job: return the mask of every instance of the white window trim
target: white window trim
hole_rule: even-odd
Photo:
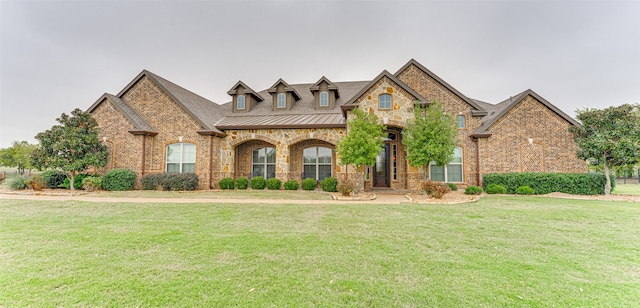
[[[303,172],[305,166],[315,166],[315,170],[316,180],[317,182],[319,179],[319,166],[330,166],[331,172],[330,176],[333,176],[333,149],[323,146],[312,146],[303,149],[303,164],[302,162],[303,168]],[[331,151],[331,163],[319,163],[319,157],[318,153],[320,147],[328,149]],[[305,163],[304,160],[304,149],[315,148],[315,154],[316,162],[314,163]]]
[[[239,95],[236,100],[236,108],[239,110],[245,110],[246,108],[246,100],[244,95]],[[242,98],[242,108],[240,108],[240,98]]]
[[[328,107],[329,105],[329,95],[328,91],[321,91],[319,95],[319,106],[322,107]],[[324,105],[323,102],[323,93],[326,97],[326,102]]]
[[[273,148],[275,151],[275,147],[260,147],[261,148],[256,148],[252,149],[252,156],[251,173],[253,173],[253,166],[256,165],[263,165],[264,174],[262,176],[266,179],[268,179],[268,167],[266,166],[272,165],[276,166],[277,162],[272,163],[268,163],[268,150],[266,149],[270,149]],[[265,153],[265,158],[263,163],[257,163],[253,161],[253,152],[260,149],[264,149]]]
[[[286,94],[284,93],[280,93],[276,95],[277,100],[276,107],[279,108],[286,108]],[[281,96],[283,98],[282,103],[283,101],[283,105],[280,104],[281,100],[280,99]]]
[[[195,147],[196,149],[196,145],[191,143],[183,142],[178,142],[180,143],[175,143],[169,144],[166,146],[167,152],[168,152],[169,145],[170,146],[178,144],[180,145],[180,158],[178,163],[179,169],[178,173],[183,173],[183,165],[186,163],[191,164],[195,164],[197,160],[198,159],[194,159],[194,162],[185,162],[184,159],[184,146],[187,145],[191,145]],[[169,165],[168,158],[168,153],[165,156],[165,170],[168,171],[168,163]],[[174,162],[170,164],[177,164]],[[196,150],[196,154],[197,156],[197,152]]]
[[[460,156],[461,162],[459,163],[455,163],[451,162],[444,166],[444,182],[446,183],[450,183],[448,179],[448,172],[447,167],[450,165],[460,165],[461,167],[461,182],[450,182],[453,183],[464,183],[464,150],[461,146],[456,146],[456,148],[460,148],[461,154],[461,158]],[[429,167],[434,166],[438,166],[435,162],[431,162]],[[431,181],[431,173],[432,169],[430,167],[429,174],[429,178]]]

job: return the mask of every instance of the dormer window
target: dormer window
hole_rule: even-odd
[[[243,95],[239,95],[237,98],[237,109],[240,110],[244,110],[246,108],[245,105],[245,96]]]
[[[320,93],[319,102],[319,106],[322,107],[328,107],[329,105],[329,94],[327,91],[323,91],[321,92]]]
[[[277,108],[285,108],[286,106],[286,94],[284,93],[279,93],[277,96]]]
[[[391,95],[389,94],[383,94],[379,96],[379,109],[391,109]]]

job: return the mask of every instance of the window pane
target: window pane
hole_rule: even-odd
[[[264,148],[253,149],[253,163],[264,163],[265,161],[265,153]]]
[[[252,168],[252,176],[263,176],[264,178],[264,164],[254,164]]]
[[[303,151],[303,163],[306,164],[313,163],[315,164],[317,160],[316,155],[317,154],[316,152],[317,148],[315,147],[311,147],[309,148],[305,148]]]
[[[267,153],[267,163],[275,163],[276,161],[276,152],[275,148],[271,147],[267,147],[269,148],[265,148],[265,149]]]
[[[303,166],[304,178],[312,178],[317,179],[316,172],[316,166],[314,165],[305,165]]]
[[[184,144],[183,147],[183,153],[182,162],[185,163],[195,163],[196,159],[196,146],[193,144]]]
[[[430,167],[430,180],[433,181],[445,181],[444,172],[444,166],[440,166],[432,165]]]
[[[453,160],[452,159],[451,163],[462,163],[462,148],[460,147],[455,147],[454,149]]]
[[[167,163],[179,163],[180,161],[180,152],[181,144],[172,144],[167,146]]]
[[[462,165],[460,164],[449,164],[447,167],[447,181],[450,182],[463,182],[462,177]]]
[[[464,128],[465,126],[465,117],[463,115],[459,115],[458,114],[457,119],[458,128]]]
[[[326,178],[331,176],[331,166],[329,165],[321,165],[319,166],[318,167],[318,177],[317,179],[321,181]]]
[[[328,106],[328,92],[324,91],[322,92],[320,92],[320,106]]]
[[[379,108],[383,109],[387,109],[391,108],[391,96],[388,94],[384,94],[379,96]]]
[[[286,95],[283,93],[281,93],[277,95],[277,106],[278,108],[282,108],[286,107]]]
[[[330,148],[322,147],[318,147],[318,163],[323,164],[331,164],[332,160],[332,151]]]
[[[245,109],[245,96],[243,95],[241,95],[237,97],[237,109]]]
[[[178,173],[180,171],[179,168],[179,164],[177,163],[167,163],[167,172],[170,173]]]
[[[183,163],[182,172],[185,173],[195,173],[195,163],[185,163],[184,165]]]
[[[272,165],[267,165],[267,175],[266,173],[265,178],[274,178],[275,176],[275,165],[271,164]]]

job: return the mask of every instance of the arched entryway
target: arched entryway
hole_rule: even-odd
[[[369,170],[368,177],[372,187],[385,188],[391,188],[402,189],[406,188],[406,179],[405,175],[406,171],[406,167],[404,161],[404,153],[401,141],[401,128],[389,128],[386,132],[387,136],[385,137],[384,144],[377,156],[375,164]]]

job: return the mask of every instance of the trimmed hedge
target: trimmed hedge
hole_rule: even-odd
[[[188,173],[165,173],[163,174],[149,174],[141,178],[142,188],[145,190],[155,190],[159,188],[166,191],[190,191],[198,189],[199,178],[196,174]]]
[[[40,174],[43,178],[46,184],[46,188],[55,189],[55,188],[59,188],[62,183],[64,183],[64,181],[67,177],[67,174],[65,172],[58,170],[48,170],[41,173]]]
[[[163,174],[147,174],[142,177],[141,180],[142,189],[145,190],[156,190],[161,187],[161,184],[163,179],[165,175]]]
[[[289,180],[284,183],[284,189],[287,190],[298,190],[299,188],[299,183],[295,180]]]
[[[480,195],[483,191],[483,189],[481,187],[472,185],[465,188],[465,194],[470,195]]]
[[[266,180],[266,185],[269,190],[280,190],[282,184],[280,180],[276,178],[270,178]]]
[[[506,194],[506,188],[504,185],[492,183],[492,184],[487,185],[487,186],[485,190],[487,194]]]
[[[508,194],[514,194],[517,188],[521,186],[528,186],[535,190],[535,194],[546,194],[554,192],[559,192],[578,195],[589,195],[604,194],[604,188],[606,181],[605,175],[600,173],[495,173],[483,175],[483,186],[487,187],[492,184],[499,184],[505,186]],[[612,190],[615,186],[615,182],[611,180]]]
[[[102,188],[109,191],[122,191],[131,190],[134,188],[136,180],[136,174],[131,169],[114,169],[107,172],[104,176],[102,180]]]
[[[250,187],[253,189],[260,190],[265,188],[266,186],[266,180],[261,176],[257,176],[250,179]]]
[[[535,193],[534,189],[528,186],[521,186],[516,189],[515,193],[519,195],[531,195],[535,194]]]
[[[225,190],[230,190],[234,189],[234,180],[231,178],[223,178],[223,179],[219,181],[219,185],[220,189]]]
[[[308,191],[316,189],[317,183],[315,179],[311,178],[305,178],[302,182],[302,186],[303,190],[308,190]]]
[[[337,189],[338,181],[336,178],[332,177],[327,177],[321,181],[321,186],[323,191],[328,192],[337,192]]]
[[[451,191],[457,191],[458,189],[457,185],[456,185],[452,183],[448,183],[449,188],[450,186]]]
[[[241,190],[245,190],[248,188],[249,184],[249,180],[245,177],[240,177],[235,180],[235,185],[237,189]]]

